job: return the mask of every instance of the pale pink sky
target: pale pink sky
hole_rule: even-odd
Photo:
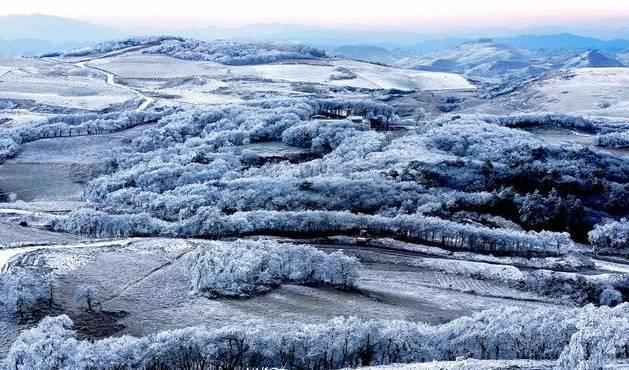
[[[397,0],[223,0],[33,0],[0,0],[0,14],[22,14],[39,13],[87,20],[119,26],[198,27],[211,25],[224,26],[274,22],[344,27],[377,27],[414,29],[437,28],[441,26],[455,27],[494,26],[515,28],[550,24],[559,25],[597,19],[619,19],[629,17],[629,0],[433,0],[427,1]]]

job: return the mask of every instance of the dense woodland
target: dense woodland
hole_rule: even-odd
[[[548,120],[548,124],[588,127],[587,120],[562,116],[545,115],[518,117],[458,117],[430,122],[416,132],[395,140],[363,123],[340,120],[310,120],[312,116],[324,114],[338,116],[363,115],[367,120],[390,121],[396,119],[389,106],[364,101],[299,99],[255,102],[246,105],[122,115],[99,118],[91,116],[65,116],[19,129],[2,137],[4,158],[16,154],[21,143],[41,138],[95,132],[107,128],[111,131],[158,120],[157,127],[149,129],[108,164],[108,173],[91,182],[85,193],[96,209],[81,211],[57,222],[55,228],[101,236],[153,235],[218,237],[266,231],[270,233],[281,231],[345,233],[367,228],[375,234],[389,234],[397,238],[431,242],[442,240],[445,247],[497,251],[521,250],[526,253],[558,254],[567,241],[558,233],[542,252],[527,232],[568,232],[573,240],[587,242],[587,234],[595,225],[629,214],[629,168],[625,160],[581,147],[560,146],[545,142],[522,130],[505,127],[511,125],[531,125],[531,120]],[[318,212],[338,220],[347,219],[330,229],[282,225],[267,227],[256,224],[255,216],[265,212]],[[247,148],[249,144],[280,141],[308,153],[296,161],[269,161]],[[407,215],[434,225],[443,219],[449,230],[444,233],[432,226],[417,225],[403,231],[398,224]],[[523,230],[499,230],[481,220],[486,213],[518,224]],[[462,214],[476,223],[463,225],[458,222]],[[513,246],[496,241],[507,236],[515,241]],[[272,218],[281,222],[280,214]],[[202,225],[210,220],[212,227]]]
[[[331,212],[329,217],[340,218],[333,212],[347,212],[348,225],[339,225],[327,232],[346,232],[371,228],[374,233],[427,242],[444,239],[444,246],[456,248],[503,250],[502,241],[484,245],[484,235],[507,233],[526,239],[526,234],[519,230],[499,231],[479,221],[473,225],[448,225],[451,234],[474,232],[475,236],[446,235],[442,238],[431,228],[416,225],[414,230],[401,231],[396,224],[398,215],[413,215],[435,224],[440,219],[458,221],[461,215],[480,220],[483,213],[498,216],[520,225],[526,231],[568,232],[574,241],[588,242],[588,232],[597,225],[629,214],[629,168],[625,160],[578,146],[568,147],[545,142],[524,131],[506,126],[558,125],[589,130],[592,123],[581,118],[562,115],[529,115],[509,117],[468,116],[430,122],[416,132],[392,141],[387,134],[370,129],[368,124],[342,120],[310,120],[312,116],[325,114],[337,117],[360,115],[368,120],[391,121],[395,119],[392,109],[384,104],[342,99],[324,100],[299,99],[257,102],[242,106],[225,106],[205,109],[99,115],[93,114],[60,116],[14,129],[0,137],[0,158],[7,159],[17,154],[21,144],[38,139],[119,131],[136,125],[154,122],[159,124],[133,141],[131,148],[118,154],[108,165],[108,173],[90,183],[86,195],[96,206],[94,211],[83,211],[57,223],[56,228],[102,236],[142,235],[197,236],[217,237],[275,230],[255,225],[242,225],[243,220],[252,221],[254,211]],[[307,152],[302,161],[269,161],[247,148],[250,143],[281,142]],[[203,227],[203,216],[221,219],[224,229]],[[377,221],[376,227],[349,221],[356,218]],[[547,247],[549,255],[558,253],[561,241]],[[124,219],[134,220],[131,227],[111,224]],[[391,226],[385,226],[382,217],[391,219]],[[531,248],[519,245],[512,248],[526,250]]]

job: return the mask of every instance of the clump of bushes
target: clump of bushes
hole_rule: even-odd
[[[306,245],[284,244],[273,241],[239,241],[232,242],[213,242],[208,245],[199,246],[188,258],[188,265],[191,277],[192,291],[212,296],[245,297],[257,295],[285,283],[306,285],[327,286],[343,290],[353,289],[357,280],[359,263],[355,258],[336,252],[329,254]]]

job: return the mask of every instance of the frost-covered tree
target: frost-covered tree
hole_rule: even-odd
[[[589,233],[589,239],[594,248],[594,251],[620,254],[625,256],[629,251],[629,221],[625,218],[618,221],[611,221],[599,224]]]
[[[44,370],[61,369],[70,369],[74,366],[79,367],[83,365],[74,362],[74,358],[77,356],[79,343],[74,337],[74,333],[71,329],[73,324],[69,317],[65,316],[51,317],[44,318],[37,327],[23,331],[13,344],[10,352],[4,361],[8,369],[40,369]]]
[[[92,286],[83,285],[85,286],[79,286],[75,295],[75,300],[78,305],[85,308],[89,312],[94,312],[95,309],[100,306],[100,301],[99,296],[98,289]]]
[[[324,368],[330,369],[399,363],[450,361],[460,357],[480,359],[510,359],[559,360],[558,369],[601,369],[607,364],[628,358],[628,305],[624,304],[613,309],[588,307],[576,309],[556,308],[530,309],[507,307],[485,311],[444,324],[434,326],[406,321],[362,320],[355,318],[337,318],[319,324],[301,325],[290,324],[280,328],[254,324],[244,327],[189,328],[167,331],[140,338],[126,336],[92,341],[79,341],[75,339],[71,321],[65,316],[44,319],[37,327],[24,331],[13,344],[3,364],[8,369],[70,370],[80,368],[101,369],[121,368],[154,369],[270,367],[296,369]]]
[[[43,312],[54,304],[54,296],[56,285],[56,281],[51,275],[42,273],[19,267],[13,266],[6,271],[0,273],[0,310],[15,317],[19,321],[23,321],[31,319],[35,313]]]
[[[335,68],[334,72],[330,75],[329,79],[332,80],[349,80],[357,78],[357,76],[354,72],[347,68],[338,66],[340,67]]]
[[[604,307],[595,310],[590,306],[583,308],[584,312],[576,318],[575,323],[577,331],[571,338],[569,343],[563,351],[559,360],[557,370],[604,370],[605,365],[613,363],[617,359],[629,359],[629,335],[628,304],[611,309]]]
[[[308,148],[313,152],[319,154],[324,154],[329,152],[337,147],[348,137],[356,134],[357,131],[368,131],[370,127],[366,124],[343,120],[339,121],[312,121],[290,127],[282,133],[282,141],[287,144],[301,147]]]
[[[258,294],[284,283],[330,286],[341,289],[352,289],[358,276],[358,263],[355,258],[346,256],[338,252],[328,254],[313,248],[302,245],[283,244],[273,241],[258,241],[215,242],[199,247],[187,257],[193,291],[200,292],[214,296],[248,296]]]
[[[84,56],[105,53],[128,48],[142,47],[142,52],[148,54],[161,54],[187,60],[199,60],[212,61],[224,64],[233,65],[261,64],[290,59],[308,59],[327,58],[324,51],[303,45],[273,43],[265,42],[243,42],[220,40],[209,41],[209,42],[170,36],[160,36],[158,37],[136,37],[122,40],[105,42],[92,47],[73,50],[64,54],[66,56]]]
[[[602,147],[613,148],[620,149],[629,147],[629,131],[622,131],[618,132],[614,132],[605,134],[601,134],[597,135],[596,140],[596,145]]]

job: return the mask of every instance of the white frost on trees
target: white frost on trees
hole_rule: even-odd
[[[604,365],[629,358],[629,303],[613,308],[588,306],[574,309],[544,307],[536,309],[507,307],[485,311],[435,326],[405,321],[365,321],[355,318],[337,318],[320,324],[304,325],[289,324],[280,328],[259,324],[246,327],[190,328],[167,331],[140,338],[125,336],[92,341],[79,341],[75,338],[71,322],[67,316],[43,319],[37,327],[23,331],[11,348],[3,364],[5,369],[20,370],[72,370],[80,368],[103,369],[119,368],[150,369],[275,367],[292,369],[337,368],[435,361],[451,361],[457,358],[559,360],[557,370],[602,370]]]
[[[0,273],[0,314],[4,313],[12,316],[20,321],[30,318],[33,312],[39,309],[52,306],[54,302],[54,291],[57,284],[51,275],[38,273],[24,268],[16,267],[12,267],[8,270]]]
[[[611,221],[597,225],[588,235],[589,239],[593,246],[595,251],[602,251],[610,253],[625,254],[629,254],[629,220],[625,218],[618,221]]]
[[[358,260],[338,252],[329,254],[305,245],[284,244],[269,240],[259,241],[215,242],[199,247],[188,256],[188,264],[193,291],[215,296],[238,296],[243,297],[259,294],[281,284],[286,283],[329,286],[344,290],[353,288],[358,276]]]

